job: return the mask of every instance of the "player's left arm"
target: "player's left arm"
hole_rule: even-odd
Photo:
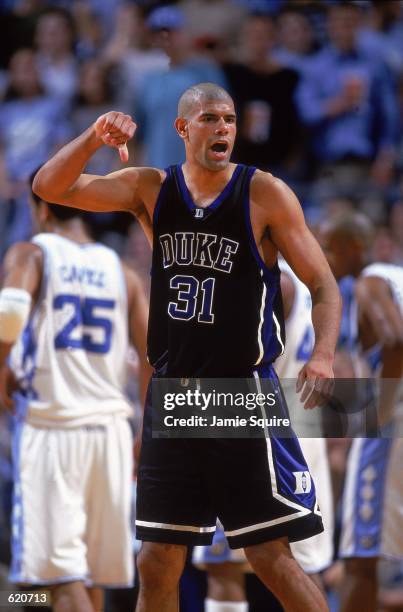
[[[6,254],[3,265],[3,272],[2,287],[0,291],[0,400],[6,408],[12,410],[13,405],[11,394],[17,385],[12,372],[6,362],[12,347],[19,337],[27,322],[33,305],[38,297],[42,274],[42,251],[37,245],[30,243],[17,243],[10,248]]]
[[[271,240],[299,278],[309,288],[312,299],[312,321],[315,333],[315,344],[311,357],[301,370],[298,378],[297,392],[304,388],[300,399],[305,403],[305,408],[312,408],[319,403],[321,394],[327,395],[332,385],[328,383],[334,378],[333,369],[334,354],[339,332],[341,313],[341,299],[337,284],[324,255],[317,241],[306,224],[300,203],[294,193],[281,181],[266,173],[259,173],[254,182],[251,197],[260,218],[261,236],[269,230]]]

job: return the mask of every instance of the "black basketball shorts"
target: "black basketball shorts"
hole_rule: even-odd
[[[278,438],[272,435],[265,438],[212,438],[160,439],[152,437],[151,383],[144,416],[143,436],[137,487],[136,536],[139,540],[154,542],[189,545],[209,545],[213,540],[217,518],[221,521],[231,549],[245,547],[286,536],[290,542],[306,539],[323,531],[321,515],[316,500],[314,483],[296,437]],[[272,379],[281,393],[280,384],[272,366],[267,366],[259,375]]]

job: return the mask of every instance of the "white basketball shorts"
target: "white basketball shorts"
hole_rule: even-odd
[[[12,519],[12,561],[10,576],[11,582],[45,585],[71,581],[84,581],[87,586],[127,587],[133,582],[133,562],[130,521],[132,474],[132,435],[127,419],[113,416],[108,424],[68,429],[38,428],[22,422],[16,428],[13,448],[15,485]]]

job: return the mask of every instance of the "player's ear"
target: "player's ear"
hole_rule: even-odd
[[[188,129],[187,120],[184,118],[178,117],[175,121],[174,125],[176,130],[181,139],[186,139],[188,134]]]

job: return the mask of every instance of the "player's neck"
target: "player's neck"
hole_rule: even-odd
[[[51,231],[56,234],[75,242],[82,244],[88,243],[93,241],[92,237],[90,236],[81,220],[77,219],[71,219],[71,220],[59,223],[54,223],[52,226]]]
[[[198,164],[192,164],[188,162],[185,162],[182,167],[184,176],[187,186],[195,201],[200,197],[205,196],[213,195],[222,191],[231,178],[235,168],[236,164],[230,163],[227,167],[222,170],[217,171],[213,171],[203,167]]]

